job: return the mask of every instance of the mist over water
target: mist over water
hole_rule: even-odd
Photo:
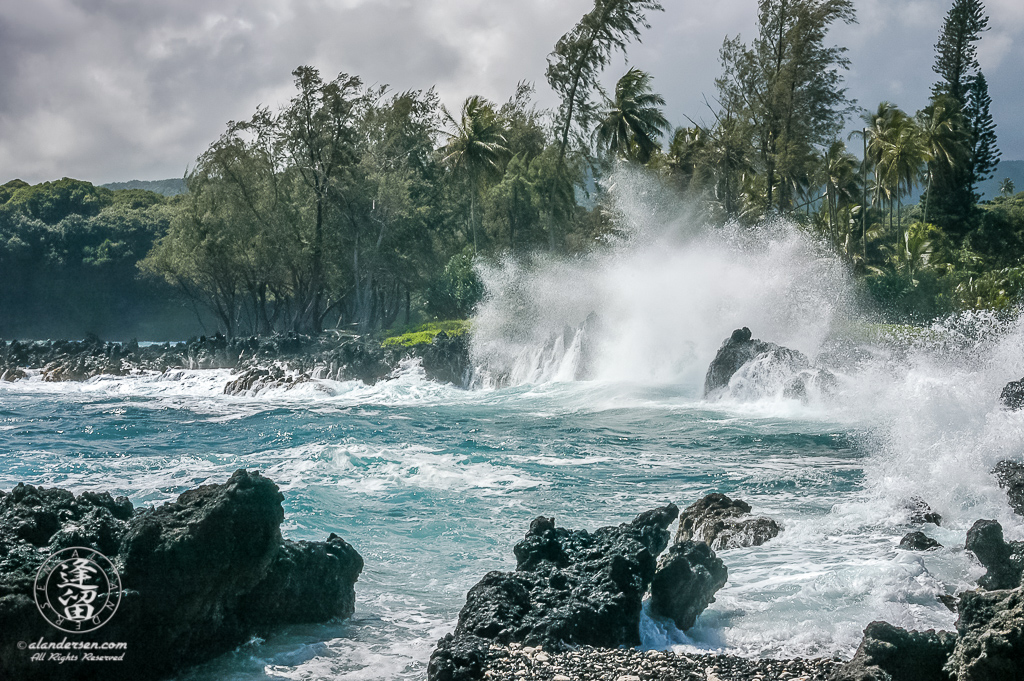
[[[224,481],[237,467],[259,468],[283,488],[286,537],[317,540],[337,531],[363,554],[367,567],[357,584],[357,615],[347,622],[292,627],[186,674],[190,681],[297,678],[422,679],[435,640],[453,628],[467,590],[490,570],[515,568],[512,548],[537,515],[555,516],[559,526],[594,530],[670,501],[684,507],[712,491],[740,498],[784,525],[782,534],[761,547],[723,551],[730,581],[686,635],[664,621],[643,618],[643,646],[770,656],[851,655],[868,623],[879,618],[907,628],[952,628],[955,617],[935,597],[967,589],[983,571],[963,549],[966,530],[980,517],[1000,520],[1008,538],[1024,538],[1024,524],[1011,511],[990,470],[998,460],[1024,456],[1024,412],[1007,412],[997,402],[1003,385],[1024,375],[1024,320],[983,313],[960,314],[923,331],[864,334],[872,311],[863,309],[844,265],[809,236],[782,220],[756,227],[707,227],[643,175],[618,173],[610,188],[619,236],[602,252],[574,259],[511,261],[481,269],[488,293],[473,324],[476,389],[465,391],[427,381],[416,363],[374,386],[323,379],[249,396],[222,395],[229,371],[179,371],[158,375],[95,378],[83,383],[44,383],[39,376],[0,386],[0,442],[11,455],[0,461],[0,490],[21,482],[128,495],[136,505],[162,503],[199,484]],[[724,339],[744,325],[758,338],[800,351],[835,374],[836,390],[830,397],[810,390],[806,401],[784,397],[781,385],[746,367],[720,399],[703,400],[704,373]],[[945,547],[919,554],[895,548],[909,526],[906,502],[921,497],[943,516],[942,526],[921,528]]]

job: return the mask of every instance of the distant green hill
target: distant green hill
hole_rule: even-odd
[[[1015,192],[1024,191],[1024,160],[1016,160],[1014,161],[1000,161],[993,178],[979,184],[978,188],[983,200],[989,200],[999,195],[999,185],[1003,179],[1008,178],[1015,184]]]
[[[187,188],[183,179],[178,178],[150,181],[133,180],[125,182],[117,182],[100,185],[103,187],[112,190],[133,189],[141,189],[153,192],[167,196],[173,196],[187,192]]]

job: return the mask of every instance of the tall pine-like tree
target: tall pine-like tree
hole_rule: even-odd
[[[983,73],[979,71],[977,75],[972,78],[969,86],[964,118],[968,121],[970,126],[971,154],[970,178],[972,191],[977,199],[976,189],[979,183],[992,177],[999,163],[1000,153],[997,147],[995,124],[990,111],[991,99],[988,92],[987,82]]]
[[[941,78],[933,87],[932,104],[944,100],[954,114],[954,132],[964,152],[954,158],[935,158],[929,164],[931,186],[924,201],[931,206],[935,221],[943,226],[953,237],[962,238],[975,226],[977,196],[973,188],[978,179],[991,173],[998,159],[986,85],[977,60],[977,44],[989,26],[983,3],[979,0],[955,0],[946,16],[936,44],[936,59],[933,69]],[[976,166],[975,154],[979,154]]]

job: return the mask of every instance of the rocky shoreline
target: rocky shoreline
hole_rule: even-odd
[[[135,341],[125,343],[105,342],[93,336],[80,341],[0,341],[0,382],[25,379],[33,372],[38,372],[44,381],[84,381],[99,375],[123,376],[197,369],[230,369],[237,375],[224,387],[227,394],[252,394],[268,387],[288,387],[314,380],[359,380],[371,385],[392,376],[405,360],[420,360],[429,379],[466,388],[472,376],[467,335],[450,335],[442,330],[430,342],[410,346],[383,346],[379,339],[335,332],[313,336],[291,333],[272,336],[229,339],[222,335],[206,336],[175,344],[166,343],[141,346]]]
[[[512,644],[507,646],[491,645],[486,656],[483,678],[514,681],[766,681],[774,680],[799,681],[827,681],[843,661],[830,658],[765,659],[713,654],[679,654],[668,651],[643,651],[632,648],[611,649],[582,646],[573,650],[558,652]]]

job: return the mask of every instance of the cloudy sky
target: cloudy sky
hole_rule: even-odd
[[[132,0],[36,0],[0,3],[0,179],[19,177],[33,183],[67,176],[98,182],[179,177],[231,119],[247,118],[258,105],[282,106],[291,96],[291,70],[302,63],[316,66],[328,77],[343,71],[360,75],[368,83],[389,84],[396,90],[436,86],[444,101],[454,106],[471,93],[506,100],[519,80],[535,81],[541,105],[555,103],[544,79],[545,58],[556,41],[592,6],[592,0],[180,0],[167,3]],[[835,28],[831,39],[848,47],[853,64],[847,77],[850,94],[868,108],[887,98],[910,112],[924,105],[932,81],[933,44],[951,0],[855,0],[860,24]],[[655,86],[667,99],[667,116],[676,124],[710,118],[702,96],[712,96],[719,47],[725,35],[754,35],[757,0],[662,0],[667,11],[650,16],[652,27],[629,53],[630,63],[653,73]],[[991,27],[980,44],[980,61],[989,81],[1003,159],[1024,159],[1024,75],[1024,1],[988,0]],[[607,80],[612,83],[626,68],[620,61],[608,69]]]

